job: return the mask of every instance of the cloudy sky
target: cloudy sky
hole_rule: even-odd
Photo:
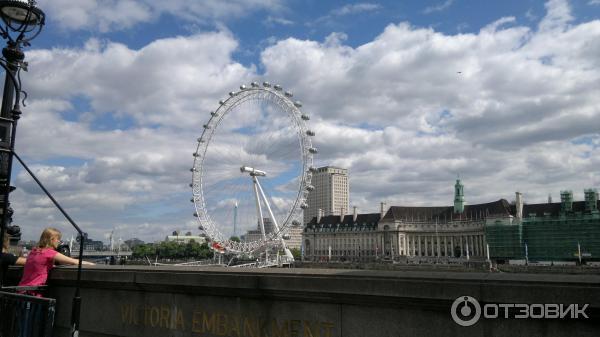
[[[202,1],[180,0],[38,0],[38,5],[47,13],[47,27],[25,52],[30,70],[21,77],[29,97],[17,133],[17,150],[81,227],[93,238],[104,240],[113,228],[118,237],[156,241],[175,230],[197,232],[190,190],[192,157],[202,127],[223,97],[243,83],[268,80],[292,91],[311,115],[311,128],[316,131],[317,164],[343,166],[350,171],[351,201],[362,212],[376,211],[381,200],[390,205],[452,205],[454,179],[460,174],[468,203],[489,202],[503,197],[510,201],[519,190],[528,203],[545,202],[549,194],[558,201],[560,189],[573,189],[576,200],[583,199],[583,188],[600,187],[600,0],[553,0],[546,2],[529,0],[487,1],[454,0],[369,2],[276,0]],[[73,231],[29,177],[15,163],[11,201],[15,211],[15,222],[22,227],[25,239],[36,239],[44,226],[57,226],[69,237]]]

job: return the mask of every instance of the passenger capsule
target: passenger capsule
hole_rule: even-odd
[[[293,94],[291,92],[287,91],[284,93],[285,96],[289,98],[293,97]]]
[[[317,172],[317,168],[313,166],[310,166],[308,169],[309,172],[313,173]]]
[[[292,237],[288,234],[285,234],[281,237],[285,240],[288,240]]]
[[[282,89],[283,88],[279,85],[274,85],[273,88],[278,91],[281,91]]]
[[[299,101],[295,101],[294,104],[295,107],[300,108],[302,107],[302,103]]]
[[[307,185],[306,188],[307,191],[313,191],[315,189],[314,186],[310,185]]]
[[[210,116],[217,117],[218,115],[218,113],[213,111],[214,112],[209,113],[212,115]]]
[[[306,121],[310,120],[310,119],[309,115],[305,114],[303,114],[302,113],[301,118]]]
[[[247,89],[246,85],[240,85],[240,90],[246,90]]]
[[[197,142],[200,143],[204,143],[204,140],[200,137],[201,138],[197,138]]]
[[[251,86],[255,88],[259,86],[258,82],[253,82],[252,81]]]
[[[308,149],[309,152],[313,154],[316,154],[318,152],[316,148],[312,147]]]
[[[265,81],[264,83],[263,81],[263,87],[268,87],[266,88],[271,87],[271,84],[269,82]]]
[[[191,183],[190,182],[189,187],[193,188],[193,183]]]
[[[297,220],[293,220],[291,224],[295,227],[300,226],[300,222]]]
[[[221,105],[223,105],[225,102],[225,100],[220,100],[219,103]]]
[[[229,96],[232,97],[236,95],[236,92],[232,91],[230,93],[229,91]]]
[[[307,130],[306,133],[308,136],[315,136],[315,132],[311,130]]]
[[[309,208],[307,207],[309,206],[305,203],[302,203],[300,206],[300,208],[305,209]]]
[[[193,215],[194,217],[198,217],[198,213],[194,212]]]
[[[210,125],[206,124],[205,124],[202,126],[206,129],[211,129]]]

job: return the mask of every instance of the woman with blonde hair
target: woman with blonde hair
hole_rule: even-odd
[[[23,276],[18,286],[24,286],[31,287],[45,285],[46,283],[49,271],[57,264],[75,265],[79,263],[79,260],[68,257],[56,251],[61,242],[61,235],[60,231],[54,228],[46,228],[42,233],[39,241],[37,247],[33,248],[29,254],[23,272]],[[27,292],[36,296],[42,296],[37,292]],[[85,265],[91,265],[95,264],[85,261],[81,263]]]

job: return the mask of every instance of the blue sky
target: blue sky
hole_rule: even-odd
[[[59,46],[80,46],[93,37],[122,43],[134,49],[140,48],[157,39],[219,29],[226,29],[232,32],[240,44],[240,49],[236,54],[236,59],[246,64],[259,64],[260,45],[265,45],[272,39],[279,40],[291,37],[299,39],[322,41],[332,32],[344,32],[347,36],[346,44],[355,47],[368,42],[378,35],[390,23],[408,22],[413,25],[421,27],[431,27],[438,31],[450,34],[477,32],[483,27],[502,17],[514,16],[518,24],[533,27],[547,14],[543,1],[527,0],[487,1],[489,2],[452,0],[440,1],[391,1],[369,2],[327,1],[311,1],[273,1],[278,9],[265,8],[266,4],[249,11],[249,15],[243,16],[234,15],[208,19],[202,18],[197,21],[168,14],[162,14],[147,22],[139,22],[129,29],[112,28],[108,31],[100,31],[91,27],[79,29],[60,28],[61,23],[51,16],[43,37],[36,41],[35,46],[49,48]],[[600,8],[592,1],[570,1],[571,10],[575,17],[573,22],[583,22],[596,19],[600,13]],[[61,10],[57,4],[54,10]]]
[[[512,199],[516,190],[524,193],[526,202],[542,202],[552,193],[557,200],[560,189],[573,189],[576,199],[583,199],[583,188],[600,187],[598,118],[600,102],[595,88],[600,87],[600,1],[478,1],[468,0],[351,2],[341,1],[249,0],[245,1],[41,0],[37,2],[47,15],[47,24],[42,33],[25,52],[30,71],[23,75],[23,87],[30,95],[18,131],[17,150],[83,228],[94,238],[103,239],[113,229],[123,239],[138,237],[147,241],[159,240],[174,230],[197,232],[188,186],[196,137],[219,100],[243,83],[268,80],[294,92],[311,114],[311,126],[316,132],[317,164],[343,166],[350,170],[351,202],[362,212],[377,211],[380,200],[390,205],[451,205],[453,180],[458,172],[464,181],[467,203],[487,202],[501,198]],[[44,226],[57,226],[70,236],[69,226],[18,167],[12,182],[19,188],[11,196],[17,222],[28,239],[35,239]]]

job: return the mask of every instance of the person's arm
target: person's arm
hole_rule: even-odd
[[[56,253],[54,257],[54,259],[55,263],[60,264],[72,265],[76,265],[80,262],[79,261],[78,259],[71,258],[64,255],[60,253]],[[82,261],[82,265],[93,265],[95,264],[87,261]]]
[[[15,263],[15,265],[21,265],[21,266],[25,265],[26,262],[26,258],[22,257],[18,257]]]

